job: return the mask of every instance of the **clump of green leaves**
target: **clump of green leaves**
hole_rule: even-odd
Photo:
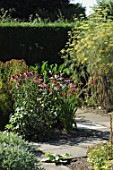
[[[20,137],[15,134],[11,133],[9,133],[6,131],[2,132],[0,132],[0,169],[3,170],[36,170],[41,170],[40,165],[39,167],[39,162],[36,157],[32,154],[33,149],[28,143]]]
[[[113,161],[111,157],[111,145],[108,143],[101,143],[103,144],[99,144],[92,147],[88,149],[88,162],[89,162],[94,166],[94,170],[111,170],[111,167],[113,167]],[[112,152],[113,154],[113,149]]]

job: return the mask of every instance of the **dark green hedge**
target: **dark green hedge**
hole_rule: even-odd
[[[68,31],[71,30],[72,26],[52,26],[26,27],[18,27],[14,26],[10,27],[6,26],[6,27],[1,26],[0,29],[0,60],[3,61],[9,60],[13,58],[16,59],[23,59],[28,63],[26,64],[30,64],[34,65],[36,63],[43,61],[48,61],[51,63],[57,63],[59,64],[63,62],[63,60],[61,58],[59,53],[66,43],[68,39]]]

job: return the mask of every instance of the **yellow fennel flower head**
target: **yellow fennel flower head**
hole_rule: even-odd
[[[106,51],[102,50],[99,50],[99,53],[104,53]]]
[[[87,56],[85,59],[84,57],[84,61],[87,61],[88,60]]]

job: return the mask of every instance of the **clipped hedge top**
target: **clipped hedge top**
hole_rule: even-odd
[[[75,23],[61,22],[57,23],[59,22],[53,23],[38,23],[24,22],[1,22],[0,25],[0,27],[70,27],[70,28],[74,26],[75,24]]]

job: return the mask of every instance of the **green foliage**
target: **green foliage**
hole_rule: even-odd
[[[108,18],[112,16],[113,18],[113,0],[107,0],[109,1],[103,0],[97,0],[97,5],[93,8],[94,12],[94,13],[98,13],[102,15],[104,17]],[[104,10],[104,14],[103,12]]]
[[[13,22],[17,20],[12,19],[10,13],[12,13],[10,12],[14,10],[9,9],[11,10],[5,10],[2,8],[0,8],[0,21],[4,23],[5,22],[12,22],[13,20]]]
[[[2,86],[2,72],[3,62],[0,61],[0,90]]]
[[[16,19],[27,21],[28,21],[29,17],[31,17],[34,21],[34,19],[37,20],[37,15],[39,20],[39,18],[42,20],[48,20],[55,21],[59,19],[59,15],[60,17],[62,14],[63,18],[64,18],[68,20],[72,20],[74,15],[77,15],[75,16],[79,17],[81,11],[85,16],[85,8],[83,7],[79,4],[71,4],[70,5],[69,0],[56,0],[58,1],[49,0],[45,1],[45,0],[40,1],[38,0],[37,1],[33,0],[28,0],[24,2],[23,1],[19,1],[9,0],[11,1],[5,0],[1,0],[0,3],[0,9],[4,9],[11,17],[11,18]]]
[[[13,21],[11,22],[0,22],[0,26],[1,28],[8,27],[22,27],[22,28],[26,27],[30,28],[35,27],[33,28],[42,27],[46,28],[49,27],[54,27],[52,28],[59,27],[65,27],[63,28],[67,27],[71,27],[70,28],[74,26],[76,24],[72,22],[65,22],[67,21],[63,22],[62,21],[60,22],[47,22],[49,23],[41,22],[40,23],[34,22],[22,22],[14,21],[16,22]]]
[[[3,130],[5,126],[8,122],[9,120],[9,116],[13,110],[13,104],[12,97],[10,93],[6,91],[5,87],[4,90],[0,90],[0,130]]]
[[[87,20],[77,21],[75,27],[69,34],[70,37],[66,47],[66,50],[62,50],[63,56],[64,54],[65,62],[66,64],[70,65],[69,70],[72,72],[72,68],[80,67],[84,65],[86,66],[86,70],[81,70],[84,71],[82,72],[87,71],[89,78],[88,85],[93,86],[96,84],[96,87],[92,88],[93,92],[92,90],[91,97],[94,93],[94,100],[95,100],[100,103],[104,103],[103,104],[107,109],[107,105],[112,102],[113,98],[112,93],[112,85],[113,81],[112,77],[113,71],[113,49],[112,51],[113,45],[113,23],[111,19],[110,18],[108,19],[97,13],[91,17]],[[75,71],[71,74],[73,74],[74,79],[76,75],[77,75]]]
[[[111,169],[113,165],[113,160],[111,158],[111,147],[109,143],[101,143],[103,144],[96,145],[90,148],[89,147],[88,154],[88,161],[94,166],[94,170],[111,170]],[[113,155],[113,151],[112,149],[112,153]]]
[[[8,122],[10,113],[13,111],[13,103],[14,103],[12,99],[12,94],[10,92],[12,88],[11,84],[10,83],[11,78],[13,74],[18,73],[20,73],[27,69],[27,67],[26,63],[22,60],[12,60],[8,61],[4,63],[1,62],[0,65],[0,118],[1,116],[0,122],[1,127],[0,125],[0,127],[1,131]]]
[[[18,74],[24,72],[26,70],[27,70],[28,67],[23,59],[21,60],[11,59],[10,61],[6,61],[3,65],[2,70],[2,77],[3,83],[5,83],[9,84],[10,81],[12,76],[15,74]]]
[[[80,107],[81,102],[80,97],[81,92],[82,94],[82,90],[79,86],[77,87],[75,86],[72,80],[63,76],[63,65],[59,66],[59,68],[57,64],[49,66],[47,62],[44,62],[41,66],[38,72],[39,73],[28,70],[26,73],[22,74],[18,74],[13,76],[13,87],[14,87],[12,92],[14,101],[14,113],[10,118],[10,124],[7,125],[7,128],[20,134],[27,138],[33,138],[39,140],[46,140],[51,137],[52,137],[52,132],[57,128],[61,128],[65,130],[66,132],[70,132],[72,128],[73,122],[74,124],[75,109],[79,107]]]
[[[25,141],[20,137],[15,134],[11,133],[8,133],[7,131],[3,132],[0,132],[0,169],[3,170],[36,170],[41,170],[41,168],[39,166],[39,162],[35,156],[34,156],[32,152],[33,150],[31,146]]]

